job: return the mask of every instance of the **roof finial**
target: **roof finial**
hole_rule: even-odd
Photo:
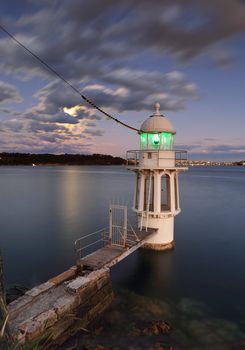
[[[159,116],[160,116],[160,103],[156,103],[155,102],[154,107],[155,111],[154,109],[154,114],[152,115]]]

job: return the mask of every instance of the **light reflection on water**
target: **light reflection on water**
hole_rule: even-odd
[[[45,280],[74,264],[75,260],[73,245],[75,239],[108,225],[108,207],[110,201],[127,203],[131,205],[131,195],[133,191],[133,175],[122,167],[85,166],[79,167],[0,167],[0,219],[1,224],[0,245],[5,263],[5,270],[7,282],[12,283],[18,282],[30,286]]]
[[[174,302],[184,298],[195,300],[208,306],[214,315],[240,323],[244,320],[245,300],[245,277],[244,273],[245,259],[244,249],[245,243],[245,168],[192,168],[186,173],[180,175],[180,184],[182,213],[175,219],[175,229],[176,249],[172,252],[162,253],[143,250],[138,251],[112,269],[113,284],[116,289],[127,288],[140,294]],[[81,167],[0,167],[0,220],[1,224],[0,245],[4,259],[6,279],[8,283],[18,282],[29,287],[44,281],[74,264],[75,260],[73,245],[74,239],[108,225],[108,206],[110,202],[125,202],[131,209],[134,183],[134,176],[123,167],[111,166],[85,166]]]

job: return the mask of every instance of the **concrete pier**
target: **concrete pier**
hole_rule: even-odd
[[[39,344],[39,349],[55,349],[71,336],[75,334],[78,330],[85,327],[96,317],[103,312],[113,299],[113,294],[109,270],[108,268],[103,268],[99,270],[90,272],[86,272],[80,275],[77,267],[73,267],[60,275],[32,289],[16,300],[8,305],[10,331],[16,343],[20,345],[25,344]]]
[[[134,240],[127,239],[124,246],[116,246],[111,244],[99,249],[77,261],[77,266],[73,266],[68,270],[44,283],[28,291],[21,297],[8,305],[9,323],[10,332],[15,342],[20,345],[26,344],[31,346],[35,343],[35,349],[55,349],[66,340],[73,335],[79,330],[83,329],[109,306],[113,298],[113,293],[110,275],[110,268],[144,245],[151,236],[155,234],[155,229],[148,229],[148,231],[143,230],[134,232]],[[36,344],[40,344],[38,348]]]
[[[8,318],[8,312],[6,302],[4,285],[4,281],[2,263],[1,254],[0,256],[0,349],[2,350],[9,349],[12,343],[12,339],[10,333],[9,328],[7,324]]]

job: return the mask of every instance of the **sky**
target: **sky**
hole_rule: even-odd
[[[198,159],[237,160],[245,159],[245,120],[244,116],[245,104],[245,0],[97,0],[0,0],[0,23],[20,41],[36,54],[47,62],[80,91],[113,116],[139,129],[143,121],[152,114],[154,102],[160,102],[162,114],[170,119],[176,130],[175,148],[188,150],[190,158]],[[125,156],[126,150],[139,148],[139,134],[108,119],[84,103],[74,91],[36,61],[0,30],[0,152],[57,153],[100,153]]]

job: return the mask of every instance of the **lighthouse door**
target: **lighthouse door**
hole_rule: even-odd
[[[126,247],[127,233],[127,206],[115,205],[110,205],[109,210],[109,236],[110,244],[113,245]]]

